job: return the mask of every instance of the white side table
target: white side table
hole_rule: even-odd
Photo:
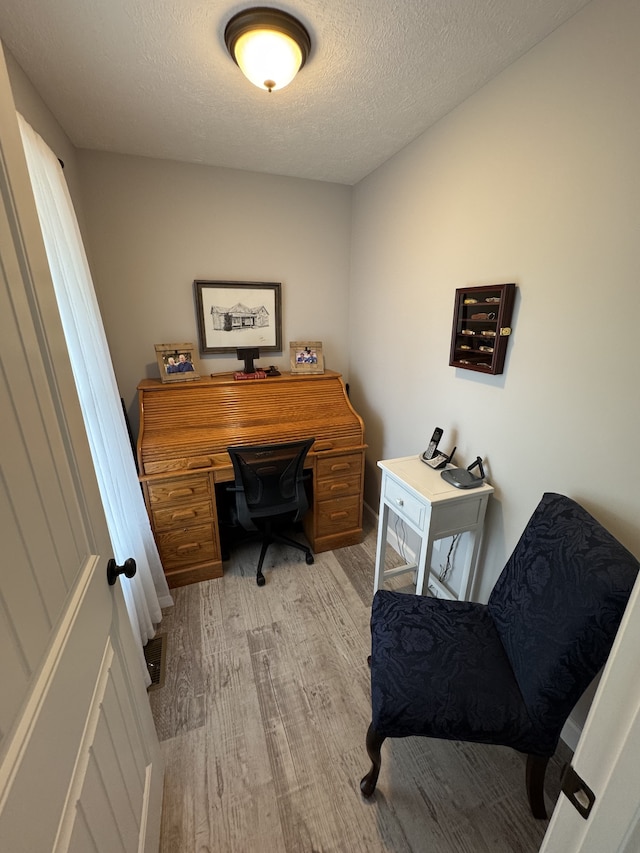
[[[383,472],[382,477],[374,583],[374,592],[383,586],[385,578],[411,571],[416,573],[415,594],[423,594],[426,574],[428,570],[428,585],[435,589],[440,598],[467,600],[472,589],[477,563],[487,502],[494,489],[486,483],[475,489],[458,489],[442,479],[441,472],[432,470],[415,455],[391,460],[384,460],[377,463]],[[457,596],[434,575],[430,568],[434,541],[459,534],[466,533],[468,539],[459,592]],[[417,562],[385,571],[384,566],[390,509],[420,536],[420,544]]]

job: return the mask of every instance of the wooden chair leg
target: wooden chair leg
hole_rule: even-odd
[[[533,816],[537,819],[547,819],[547,814],[544,799],[544,783],[547,765],[549,761],[549,757],[542,757],[530,754],[527,756],[526,773],[526,787],[528,799]]]
[[[366,746],[367,752],[372,762],[372,766],[368,774],[362,778],[360,785],[361,793],[365,798],[369,798],[374,792],[377,784],[381,763],[381,747],[386,737],[381,735],[374,729],[373,724],[370,724],[366,737]]]

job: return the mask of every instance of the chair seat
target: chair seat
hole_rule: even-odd
[[[372,724],[378,733],[386,737],[425,736],[446,739],[506,745],[527,753],[553,755],[558,738],[544,738],[544,734],[534,729],[526,710],[521,693],[487,606],[470,602],[450,601],[381,590],[374,596],[371,621],[372,639],[371,688],[372,692]]]

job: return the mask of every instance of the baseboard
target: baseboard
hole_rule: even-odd
[[[366,501],[363,501],[363,508],[371,517],[375,527],[377,528],[378,514],[377,510],[373,509]]]

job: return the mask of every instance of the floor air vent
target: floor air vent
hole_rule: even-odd
[[[148,691],[158,689],[163,686],[165,677],[165,668],[166,634],[161,634],[148,641],[143,649],[148,671],[151,678],[151,683],[148,688]]]

